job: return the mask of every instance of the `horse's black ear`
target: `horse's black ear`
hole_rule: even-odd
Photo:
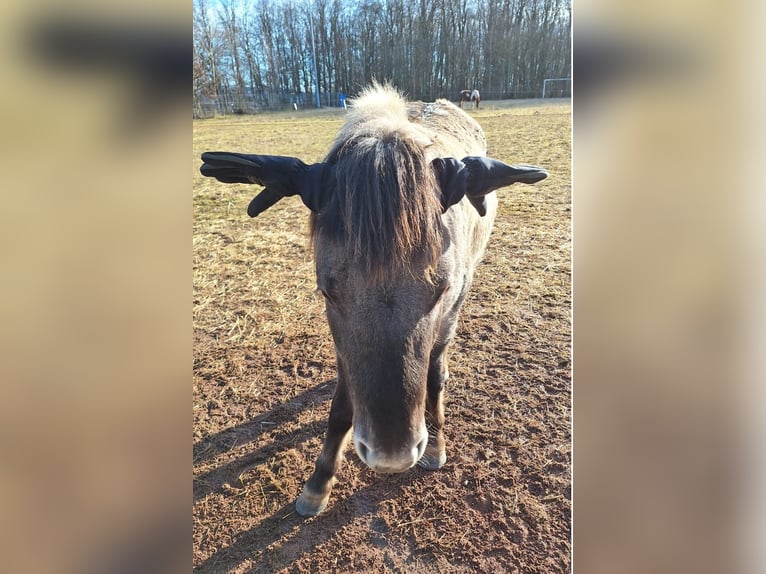
[[[509,165],[496,159],[477,156],[469,156],[459,160],[452,158],[437,158],[432,162],[442,193],[442,203],[444,211],[461,200],[466,195],[481,216],[486,215],[486,202],[484,197],[488,194],[497,189],[517,182],[531,184],[546,178],[548,174],[545,170],[535,166],[525,165]]]
[[[309,165],[294,157],[243,154],[228,152],[207,152],[202,154],[203,164],[200,169],[202,175],[215,178],[223,183],[254,183],[262,185],[266,188],[252,200],[248,208],[248,213],[252,218],[258,215],[286,196],[299,195],[305,205],[315,213],[319,213],[326,204],[334,187],[334,167],[324,163]]]
[[[466,195],[466,178],[468,173],[463,162],[452,157],[446,158],[437,158],[432,161],[432,166],[436,175],[442,194],[442,207],[445,212],[451,206],[459,202]]]

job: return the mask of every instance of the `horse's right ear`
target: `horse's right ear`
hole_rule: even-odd
[[[255,217],[273,205],[283,197],[298,194],[305,205],[315,213],[319,213],[327,203],[334,187],[334,166],[324,163],[309,165],[294,157],[243,154],[230,152],[207,152],[202,154],[203,164],[200,169],[202,175],[215,178],[223,183],[255,183],[265,186],[264,190],[252,200],[248,207],[248,215]]]
[[[548,174],[545,170],[535,166],[525,165],[517,165],[513,166],[492,158],[476,156],[469,156],[459,160],[452,158],[437,158],[433,160],[432,165],[436,174],[442,193],[442,205],[445,212],[451,206],[459,202],[466,195],[481,216],[486,215],[486,204],[484,196],[499,188],[507,186],[517,182],[531,184],[546,178]]]

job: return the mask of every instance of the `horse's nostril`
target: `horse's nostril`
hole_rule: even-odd
[[[357,440],[356,443],[357,453],[363,462],[367,463],[368,453],[368,448],[361,440]]]

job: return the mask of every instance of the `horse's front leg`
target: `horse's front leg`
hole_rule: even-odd
[[[444,423],[443,388],[449,376],[447,365],[447,354],[446,350],[447,344],[436,346],[431,353],[427,383],[426,422],[428,433],[428,442],[424,454],[418,462],[419,466],[428,470],[435,470],[443,466],[446,461],[446,451],[443,430]]]
[[[295,507],[298,514],[302,516],[312,516],[322,512],[327,505],[332,487],[336,480],[336,475],[343,461],[343,451],[349,437],[353,416],[353,412],[344,379],[339,376],[331,406],[328,423],[328,429],[324,444],[316,463],[315,469],[305,486],[302,493],[296,501]]]

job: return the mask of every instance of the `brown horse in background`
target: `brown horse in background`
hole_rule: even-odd
[[[459,95],[459,103],[461,110],[463,107],[464,102],[470,102],[471,100],[471,91],[466,89],[467,90],[462,90]]]
[[[472,102],[475,109],[479,108],[480,100],[480,95],[479,90],[475,89],[471,91],[466,89],[461,91],[459,95],[459,103],[461,108],[463,108],[463,102]]]

